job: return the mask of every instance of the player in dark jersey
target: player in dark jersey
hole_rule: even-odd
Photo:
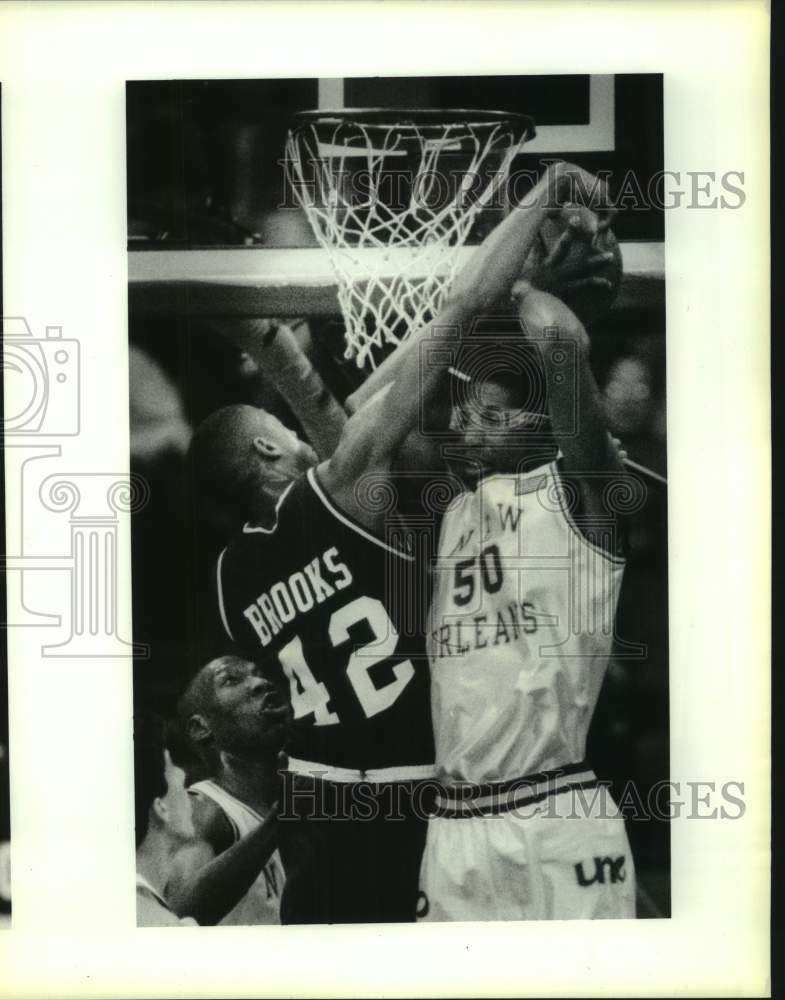
[[[250,408],[233,407],[213,415],[195,445],[205,459],[206,444],[220,452],[220,488],[237,508],[240,497],[249,496],[248,521],[218,559],[216,577],[219,611],[227,637],[287,687],[293,718],[288,744],[289,768],[283,797],[279,841],[287,878],[281,905],[281,922],[345,922],[414,920],[418,869],[424,843],[424,816],[415,807],[419,782],[433,774],[433,748],[429,704],[429,678],[420,622],[412,626],[411,596],[419,593],[414,557],[386,541],[382,516],[364,509],[353,491],[365,468],[381,469],[381,462],[367,463],[369,446],[354,427],[356,447],[339,449],[333,459],[313,469],[311,453],[267,415]],[[235,481],[224,473],[232,460],[242,472]],[[268,498],[278,485],[283,489],[273,507]]]
[[[430,349],[425,360],[419,348],[428,336],[427,330],[414,349],[398,354],[395,381],[367,401],[347,423],[334,454],[313,468],[313,452],[268,415],[249,407],[229,407],[213,415],[195,434],[193,452],[214,502],[227,508],[243,527],[218,558],[215,572],[220,616],[227,637],[288,687],[293,713],[288,785],[282,802],[280,848],[287,877],[281,912],[283,922],[389,921],[414,919],[425,815],[416,782],[432,775],[433,751],[423,621],[411,629],[413,595],[421,594],[413,555],[395,544],[388,504],[378,501],[392,475],[394,453],[417,424],[423,402],[437,395],[452,354]],[[463,335],[476,317],[506,301],[550,208],[541,199],[515,210],[487,239],[457,280],[433,325],[433,337]]]

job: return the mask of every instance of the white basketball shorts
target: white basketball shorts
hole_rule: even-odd
[[[437,796],[435,813],[428,820],[427,840],[421,868],[418,920],[439,921],[581,919],[635,918],[635,869],[623,819],[606,787],[599,784],[593,772],[581,763],[563,768],[500,784],[445,787]]]

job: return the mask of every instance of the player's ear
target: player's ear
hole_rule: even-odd
[[[271,441],[261,436],[259,436],[253,439],[253,448],[262,458],[268,461],[282,457],[282,453],[279,447]]]
[[[204,716],[200,714],[194,714],[187,720],[187,732],[190,739],[195,743],[200,745],[211,738],[212,733],[208,723]]]
[[[165,825],[168,819],[168,808],[163,798],[161,797],[156,797],[153,801],[151,808],[152,813],[159,825]]]

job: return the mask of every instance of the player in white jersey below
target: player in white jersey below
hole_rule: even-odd
[[[258,666],[237,656],[227,655],[212,660],[199,670],[189,684],[178,705],[180,724],[187,741],[207,766],[211,776],[189,786],[198,841],[175,856],[167,885],[167,895],[176,910],[195,873],[258,828],[270,814],[279,792],[279,756],[284,741],[289,709],[281,700],[271,682],[261,676]],[[284,881],[284,871],[276,849],[245,894],[221,920],[220,924],[239,925],[274,924],[280,923],[280,902]],[[214,906],[221,907],[221,900],[215,899]]]
[[[614,619],[624,566],[620,519],[607,502],[610,486],[625,476],[617,449],[606,429],[599,393],[590,369],[588,337],[580,321],[561,300],[522,281],[515,286],[524,341],[478,342],[470,351],[476,371],[450,423],[472,472],[464,477],[468,488],[453,501],[442,520],[430,621],[429,648],[437,773],[441,785],[435,814],[430,820],[421,874],[419,918],[431,920],[544,919],[634,917],[635,892],[633,862],[622,816],[584,759],[587,734],[611,651]],[[530,412],[536,388],[526,376],[536,358],[546,383],[547,411]],[[556,177],[584,176],[577,168],[561,164]],[[375,384],[383,384],[385,373],[379,368]]]
[[[275,826],[278,803],[273,804],[265,821],[242,837],[221,855],[205,861],[179,890],[176,912],[166,894],[166,886],[176,859],[196,842],[192,803],[185,786],[185,772],[173,759],[165,742],[163,720],[142,711],[134,716],[134,759],[136,838],[136,893],[138,926],[181,926],[198,924],[213,924],[221,920],[248,890],[261,868],[267,864],[275,847]]]

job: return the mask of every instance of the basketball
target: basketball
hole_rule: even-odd
[[[525,275],[534,286],[556,295],[564,301],[585,325],[590,325],[603,317],[611,308],[618,294],[623,272],[621,252],[614,233],[609,228],[598,235],[594,247],[585,232],[577,231],[564,257],[552,267],[543,271],[543,263],[565,231],[566,223],[560,219],[545,219],[527,261]],[[585,284],[581,287],[571,287],[589,276],[606,279],[610,286]],[[614,257],[606,262],[592,265],[588,262],[599,253],[612,253]]]

